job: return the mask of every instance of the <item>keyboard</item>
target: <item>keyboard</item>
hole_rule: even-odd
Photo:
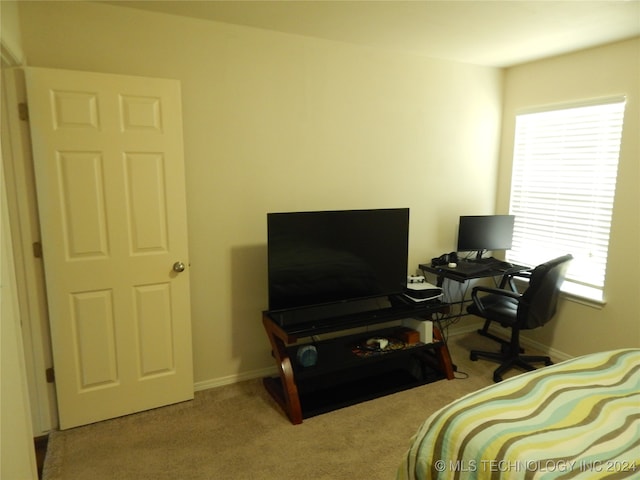
[[[516,266],[508,262],[499,260],[495,260],[495,262],[491,263],[490,266],[491,268],[499,270],[503,270],[505,271],[511,269],[515,267]]]
[[[483,258],[469,261],[471,263],[485,266],[488,269],[504,271],[514,268],[523,268],[520,266],[514,265],[509,262],[498,259],[491,257],[487,258]]]

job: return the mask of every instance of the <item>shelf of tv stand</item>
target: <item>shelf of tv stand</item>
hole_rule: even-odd
[[[334,323],[333,319],[312,325],[283,327],[273,320],[269,312],[263,312],[263,323],[271,343],[279,375],[265,378],[264,383],[266,389],[283,409],[293,424],[302,423],[303,419],[349,405],[445,378],[453,379],[453,369],[447,348],[438,329],[434,324],[434,341],[429,344],[409,345],[403,349],[362,357],[352,352],[355,346],[372,337],[392,337],[397,327],[341,336],[313,343],[317,350],[318,360],[314,366],[302,367],[296,360],[297,349],[305,344],[297,344],[298,340],[315,334],[344,331],[358,325],[349,322],[350,317]],[[446,313],[448,307],[445,303],[409,309],[403,308],[384,309],[372,316],[372,311],[352,318],[356,324],[368,317],[368,325],[413,317],[428,320],[435,313]],[[417,368],[420,372],[417,376],[411,373]]]

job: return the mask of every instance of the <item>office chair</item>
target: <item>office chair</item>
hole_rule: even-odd
[[[514,277],[530,278],[530,270],[523,271],[521,270],[517,272],[505,272],[503,275],[498,288],[501,289],[505,289],[508,287],[514,292],[518,293],[519,291],[514,279]],[[510,348],[510,341],[495,335],[489,331],[492,321],[491,319],[485,319],[483,327],[476,332],[481,335],[491,339],[497,342],[501,345],[501,351],[504,353]],[[524,349],[520,347],[519,352],[524,354]]]
[[[493,378],[494,382],[500,382],[504,373],[512,368],[519,367],[528,371],[536,369],[530,363],[543,363],[550,366],[552,362],[548,356],[533,356],[521,354],[520,339],[520,331],[541,327],[555,316],[560,290],[572,255],[568,254],[536,266],[532,271],[512,274],[508,281],[513,286],[513,276],[525,276],[529,278],[529,285],[522,294],[512,290],[478,286],[472,289],[472,303],[467,309],[468,313],[481,317],[488,321],[496,322],[507,328],[511,328],[510,342],[499,353],[471,350],[470,359],[474,361],[481,357],[499,362],[500,366],[494,371]]]

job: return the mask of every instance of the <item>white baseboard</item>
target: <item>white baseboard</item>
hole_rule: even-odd
[[[233,375],[197,382],[194,385],[194,391],[200,391],[241,382],[269,376],[273,376],[278,374],[276,366]],[[522,335],[521,342],[523,346],[532,348],[552,357],[555,360],[562,361],[574,358],[572,356]],[[449,337],[475,332],[482,326],[482,322],[465,322],[465,325],[457,325],[449,331]],[[496,332],[496,335],[507,340],[507,337]]]
[[[465,322],[461,325],[459,324],[454,326],[449,329],[449,336],[454,336],[461,335],[474,332],[481,328],[483,324],[482,322]]]
[[[573,356],[544,344],[541,343],[522,334],[520,338],[523,347],[529,347],[539,351],[559,361],[564,361],[573,358]],[[458,325],[449,331],[449,336],[455,336],[475,332],[482,326],[482,322],[478,323],[474,322],[470,322],[462,326]],[[500,334],[503,332],[497,332],[491,331],[491,333],[498,337],[508,340],[508,337]]]
[[[239,374],[231,375],[214,379],[201,381],[194,384],[194,391],[200,391],[241,382],[269,376],[277,375],[277,369],[275,366],[268,368],[250,371]]]
[[[535,349],[540,351],[553,358],[559,361],[563,361],[568,360],[575,357],[566,353],[551,347],[543,344],[535,340],[528,338],[525,336],[521,336],[521,342],[524,347],[528,346]]]

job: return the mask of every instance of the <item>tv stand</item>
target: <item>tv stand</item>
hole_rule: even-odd
[[[443,303],[431,303],[415,305],[398,304],[378,311],[327,319],[323,322],[282,326],[274,318],[271,312],[263,312],[263,324],[271,345],[278,372],[278,377],[266,377],[263,381],[265,388],[284,411],[293,424],[299,424],[306,418],[360,402],[445,378],[454,379],[453,367],[448,350],[440,331],[434,324],[432,343],[427,344],[418,342],[395,350],[362,355],[356,346],[362,344],[363,339],[375,337],[394,337],[402,327],[390,327],[353,334],[345,331],[355,327],[389,322],[409,318],[429,320],[435,313],[448,313],[448,305]],[[296,344],[301,339],[331,332],[338,334],[335,338],[311,343],[316,347],[318,356],[316,365],[304,367],[298,362],[296,355],[298,348],[306,344]]]

